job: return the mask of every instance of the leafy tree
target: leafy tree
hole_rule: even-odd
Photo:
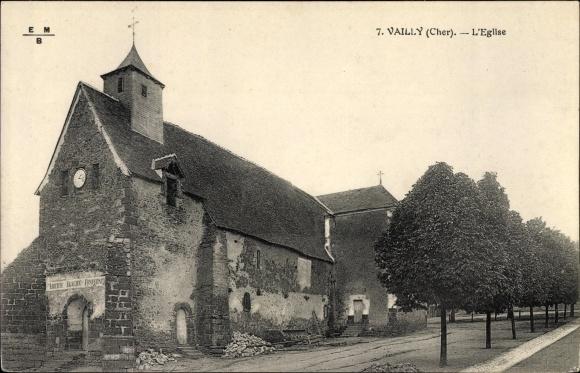
[[[486,348],[491,348],[491,312],[501,312],[507,308],[511,309],[514,302],[518,295],[521,281],[521,272],[518,265],[518,259],[508,250],[509,238],[508,226],[509,210],[509,200],[502,186],[498,183],[496,174],[487,172],[477,184],[478,192],[477,200],[482,215],[479,240],[483,251],[489,255],[482,263],[485,275],[479,282],[477,290],[466,300],[470,307],[474,307],[477,311],[486,313]],[[512,322],[512,332],[515,337],[515,322]]]
[[[520,215],[516,211],[511,211],[508,221],[508,228],[510,241],[509,246],[514,255],[519,258],[519,265],[522,276],[522,282],[521,291],[516,302],[520,306],[529,307],[530,315],[530,331],[534,333],[534,320],[533,307],[545,304],[547,296],[545,282],[546,278],[544,274],[545,269],[540,259],[538,244],[533,240],[526,224],[524,224]]]
[[[536,218],[528,221],[527,225],[534,240],[538,246],[538,257],[542,264],[544,279],[544,287],[546,294],[544,305],[546,309],[545,326],[548,327],[548,309],[549,305],[555,305],[555,323],[557,323],[559,314],[557,306],[560,303],[574,303],[578,295],[578,255],[574,244],[566,235],[555,229],[547,227],[545,222],[540,218]]]
[[[550,242],[548,229],[545,222],[540,218],[535,218],[528,221],[526,224],[533,240],[534,240],[537,246],[537,256],[542,264],[541,269],[541,274],[543,278],[542,284],[545,296],[544,298],[545,314],[545,327],[548,328],[549,315],[548,313],[549,305],[553,303],[556,291],[557,275],[555,271],[556,264],[552,255],[549,249]]]
[[[388,230],[376,244],[376,259],[379,270],[379,278],[385,287],[399,299],[404,299],[405,305],[438,304],[441,310],[441,339],[440,366],[447,365],[447,349],[446,310],[460,305],[473,294],[477,292],[496,292],[490,271],[495,273],[492,248],[483,244],[481,227],[483,218],[476,184],[464,174],[454,174],[452,167],[444,163],[438,163],[429,167],[425,174],[420,178],[395,210]]]

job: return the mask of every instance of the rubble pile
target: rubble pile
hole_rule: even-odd
[[[381,364],[373,363],[372,365],[362,370],[361,372],[394,373],[414,373],[421,372],[414,364],[410,363],[391,364],[387,363],[385,364]]]
[[[174,354],[166,355],[161,352],[157,352],[152,349],[148,349],[140,353],[136,359],[136,364],[139,370],[146,370],[150,368],[155,365],[163,365],[169,361],[175,361]]]
[[[227,358],[246,357],[258,355],[266,353],[271,353],[275,351],[275,349],[271,344],[256,336],[244,333],[234,332],[232,340],[226,347],[224,351],[223,357]]]

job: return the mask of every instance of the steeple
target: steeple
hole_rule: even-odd
[[[131,112],[131,129],[155,141],[163,143],[163,121],[162,98],[162,91],[165,86],[150,73],[140,56],[134,44],[133,44],[128,54],[118,67],[114,70],[101,76],[104,81],[104,92],[118,99]]]
[[[133,44],[129,53],[122,62],[117,68],[117,70],[125,67],[132,66],[136,68],[150,77],[153,78],[152,74],[149,72],[137,51],[135,45]]]

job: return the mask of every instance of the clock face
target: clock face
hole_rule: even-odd
[[[84,169],[78,169],[75,173],[73,179],[73,183],[76,188],[80,188],[85,184],[86,178],[86,173]]]

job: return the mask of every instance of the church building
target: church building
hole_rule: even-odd
[[[316,198],[264,169],[202,137],[164,120],[162,98],[165,85],[146,68],[134,45],[119,67],[103,75],[103,91],[79,82],[47,171],[36,192],[40,199],[39,236],[2,272],[2,326],[3,364],[36,366],[60,351],[83,350],[100,359],[107,370],[131,367],[138,352],[146,348],[176,349],[193,345],[203,351],[219,351],[228,343],[234,330],[259,335],[270,329],[305,329],[313,320],[326,328],[338,323],[387,322],[387,292],[377,284],[372,255],[373,242],[385,228],[396,200],[381,186]],[[350,224],[360,218],[362,223]]]

